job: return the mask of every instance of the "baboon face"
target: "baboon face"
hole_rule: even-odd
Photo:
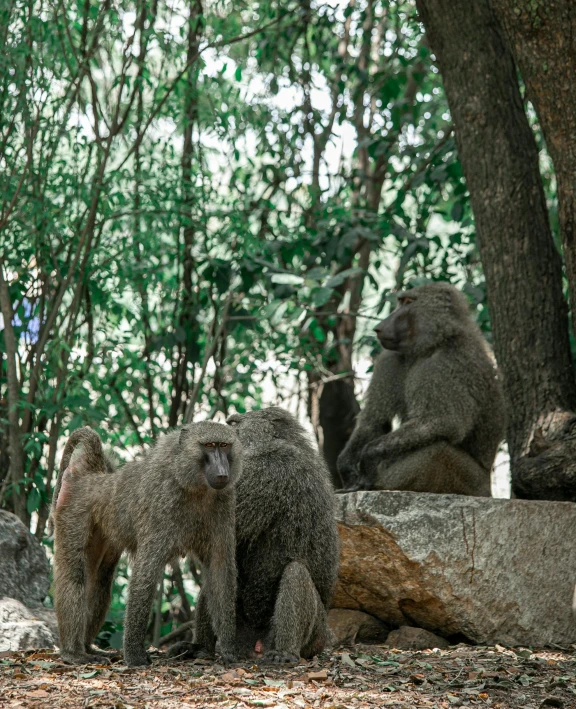
[[[190,474],[196,484],[206,482],[212,489],[221,490],[234,481],[238,468],[234,464],[238,455],[239,443],[234,431],[221,424],[206,422],[201,422],[182,429],[180,442],[186,457],[192,462]]]
[[[438,346],[442,340],[452,336],[457,328],[457,323],[468,318],[466,298],[447,283],[431,283],[397,294],[398,306],[390,316],[378,324],[375,329],[380,342],[385,349],[402,352],[409,352],[418,349],[429,349]]]
[[[375,329],[379,341],[384,349],[396,351],[404,349],[408,347],[415,336],[416,315],[415,308],[411,307],[416,301],[403,293],[398,295],[398,306],[394,312],[387,318],[380,322]]]

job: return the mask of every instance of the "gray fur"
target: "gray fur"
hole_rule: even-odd
[[[337,579],[339,553],[338,535],[334,516],[334,496],[328,470],[303,428],[289,413],[279,408],[272,408],[231,416],[228,422],[236,431],[244,450],[243,475],[237,486],[236,522],[238,581],[237,624],[237,649],[240,656],[250,656],[257,639],[263,642],[266,662],[296,662],[300,656],[311,657],[323,649],[329,636],[326,612]],[[203,618],[203,588],[197,610],[197,647],[180,643],[171,653],[176,654],[186,649],[197,656],[205,648],[212,649],[214,642],[209,625]]]
[[[364,408],[358,418],[354,432],[338,461],[339,472],[350,489],[387,489],[490,496],[490,475],[493,462],[505,430],[505,405],[501,385],[481,332],[471,318],[466,297],[448,283],[431,283],[399,294],[399,308],[375,329],[385,349],[376,361]],[[402,424],[392,432],[392,421],[398,415]]]
[[[225,660],[234,659],[236,571],[235,564],[235,481],[241,471],[241,446],[233,430],[221,424],[202,422],[167,434],[148,452],[136,461],[128,463],[112,474],[69,470],[62,476],[61,491],[55,509],[55,570],[56,606],[63,659],[73,663],[100,662],[101,658],[91,655],[90,644],[102,623],[110,602],[110,591],[115,568],[122,551],[127,550],[133,559],[125,621],[124,654],[126,664],[134,666],[149,664],[145,646],[145,634],[156,588],[165,565],[179,556],[191,552],[202,562],[206,572],[205,592],[208,616]],[[213,489],[207,477],[211,456],[206,443],[224,443],[229,467],[229,484],[222,489]]]

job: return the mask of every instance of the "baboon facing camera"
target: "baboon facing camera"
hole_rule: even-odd
[[[358,418],[354,432],[338,460],[338,468],[348,491],[378,489],[489,496],[491,468],[505,429],[505,405],[501,386],[480,330],[470,317],[466,297],[448,283],[430,283],[398,294],[398,308],[375,328],[384,350],[376,361],[365,405]],[[400,426],[392,431],[394,417],[400,418]]]
[[[310,657],[323,650],[330,633],[327,623],[327,607],[336,582],[339,558],[339,545],[334,513],[334,496],[327,467],[311,443],[305,431],[292,415],[276,406],[259,411],[233,415],[227,420],[243,445],[243,474],[237,485],[236,525],[238,581],[237,612],[237,648],[240,656],[250,657],[256,645],[262,646],[265,662],[297,662],[301,656]],[[196,609],[197,644],[180,643],[170,651],[174,655],[185,651],[194,656],[213,651],[215,639],[207,618],[203,587]]]
[[[125,619],[124,656],[127,666],[149,665],[145,644],[145,634],[156,589],[165,565],[180,555],[192,552],[203,565],[206,574],[203,589],[208,620],[219,642],[223,660],[228,661],[234,658],[236,578],[235,551],[235,503],[234,484],[241,471],[241,445],[230,426],[202,421],[165,435],[147,454],[112,473],[98,472],[93,466],[61,467],[61,484],[55,506],[55,590],[62,659],[74,663],[101,662],[102,658],[94,653],[91,644],[103,621],[110,603],[111,587],[115,568],[122,552],[128,550],[133,560]],[[97,435],[91,431],[90,441],[95,445]]]

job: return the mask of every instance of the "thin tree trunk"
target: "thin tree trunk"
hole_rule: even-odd
[[[10,298],[8,284],[4,276],[2,264],[0,262],[0,306],[4,322],[4,340],[6,352],[7,370],[8,415],[9,431],[8,439],[10,460],[9,465],[10,477],[12,484],[12,507],[16,515],[23,521],[25,525],[29,527],[29,516],[27,512],[25,495],[19,493],[18,486],[23,484],[25,471],[24,462],[24,453],[22,445],[19,412],[19,401],[20,389],[16,362],[17,354],[17,343],[12,323],[13,317],[13,310]]]
[[[562,263],[552,237],[538,163],[538,150],[522,104],[513,57],[506,43],[503,31],[486,0],[417,0],[417,5],[440,69],[455,126],[457,144],[474,211],[478,244],[485,274],[497,359],[503,376],[510,414],[508,435],[513,477],[520,469],[519,460],[527,453],[536,432],[548,439],[572,418],[576,405],[576,386],[569,344],[567,307],[562,292]]]
[[[184,103],[184,137],[181,162],[182,177],[183,210],[186,215],[186,221],[183,227],[182,288],[182,301],[179,319],[179,324],[185,334],[185,341],[178,344],[177,354],[173,367],[173,388],[169,418],[169,427],[177,425],[179,417],[185,412],[186,405],[185,398],[189,390],[188,375],[188,363],[192,361],[193,353],[196,349],[197,329],[197,305],[193,282],[195,273],[196,265],[192,251],[197,227],[194,222],[194,205],[193,164],[194,154],[193,131],[197,122],[198,112],[197,67],[191,64],[187,73]],[[198,53],[202,30],[203,6],[201,0],[190,0],[187,60],[190,64]]]

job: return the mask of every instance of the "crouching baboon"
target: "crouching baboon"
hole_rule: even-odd
[[[398,308],[375,328],[380,342],[385,350],[377,359],[364,408],[360,414],[354,431],[338,462],[339,471],[349,490],[380,489],[490,496],[490,477],[492,465],[505,428],[505,407],[501,386],[481,332],[470,317],[466,297],[447,283],[430,283],[398,294]],[[397,416],[401,425],[393,432],[391,423]]]
[[[339,553],[338,537],[334,515],[334,497],[328,470],[303,429],[293,416],[279,408],[273,407],[260,411],[233,415],[228,420],[240,439],[244,452],[243,474],[237,486],[236,526],[238,581],[237,614],[237,649],[240,656],[249,656],[256,646],[263,648],[265,662],[297,662],[301,656],[310,657],[323,650],[330,633],[327,623],[327,608],[337,577]],[[215,640],[208,621],[203,587],[196,608],[197,644],[181,643],[171,649],[172,656],[184,652],[194,656],[213,651]]]
[[[204,422],[191,425],[163,436],[156,446],[136,461],[128,463],[112,474],[103,474],[92,466],[69,469],[62,475],[60,491],[55,504],[55,584],[56,608],[63,660],[78,664],[102,660],[91,651],[91,642],[101,626],[109,606],[112,580],[121,553],[126,549],[133,558],[125,620],[124,657],[127,665],[134,666],[149,664],[145,646],[145,634],[156,588],[165,565],[178,556],[191,552],[201,561],[207,574],[204,589],[208,621],[219,640],[223,660],[232,660],[234,651],[236,579],[234,526],[235,514],[234,483],[241,470],[241,446],[233,430],[222,424]]]

